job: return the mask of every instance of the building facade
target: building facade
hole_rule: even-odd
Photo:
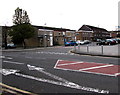
[[[86,40],[90,40],[91,41],[93,37],[93,31],[88,31],[80,30],[76,32],[76,40],[82,40],[82,41]]]
[[[88,37],[84,39],[93,39],[91,40],[96,41],[98,39],[105,39],[109,37],[110,37],[110,36],[109,32],[105,29],[101,28],[88,25],[84,25],[78,30],[79,31],[77,32],[82,31],[81,35],[83,35],[83,34],[87,36]],[[83,37],[85,37],[84,35]],[[89,33],[88,34],[88,32],[89,32]],[[89,35],[90,35],[90,36],[89,37]]]

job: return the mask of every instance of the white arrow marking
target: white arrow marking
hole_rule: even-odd
[[[69,84],[77,86],[77,84],[75,84],[64,79],[50,73],[42,70],[45,70],[42,68],[30,65],[27,65],[30,71],[31,70],[36,70],[42,73],[55,79],[66,83]]]
[[[60,85],[68,87],[82,90],[94,92],[101,93],[107,93],[108,95],[109,91],[107,90],[102,90],[95,88],[97,89],[89,87],[84,87],[74,83],[66,80],[57,76],[45,71],[44,70],[43,72],[44,68],[42,68],[34,66],[28,64],[27,67],[28,65],[29,70],[36,70],[49,76],[57,80],[61,81],[63,82],[58,82],[44,79],[42,80],[38,80],[41,78],[37,79],[35,77],[35,81],[36,80],[49,83],[53,84]],[[32,78],[33,80],[33,75]]]
[[[99,93],[104,93],[109,94],[109,91],[107,90],[102,90],[95,88],[81,86],[76,84],[76,85],[64,83],[62,82],[58,82],[46,79],[36,77],[32,76],[19,73],[15,73],[19,70],[7,69],[0,69],[0,73],[4,74],[2,75],[7,75],[14,74],[14,75],[26,78],[38,81],[43,82],[44,82],[57,85],[63,86],[71,88],[73,88],[81,90],[89,91]],[[71,83],[72,83],[72,82],[71,81]]]
[[[6,76],[7,75],[14,74],[20,70],[7,69],[1,69],[0,67],[0,73],[1,73]]]

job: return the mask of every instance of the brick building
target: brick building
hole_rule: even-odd
[[[79,34],[77,37],[77,39],[84,40],[91,40],[96,41],[98,39],[105,39],[109,37],[110,37],[110,36],[109,32],[105,29],[101,28],[88,25],[84,25],[77,31]],[[80,37],[80,38],[79,39],[79,37]]]

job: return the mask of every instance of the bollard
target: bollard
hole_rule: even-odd
[[[87,44],[87,53],[89,53],[89,46]]]
[[[103,56],[103,45],[101,45],[101,52]]]
[[[74,50],[76,53],[76,45],[74,45]]]
[[[80,43],[78,43],[78,51],[80,51]]]

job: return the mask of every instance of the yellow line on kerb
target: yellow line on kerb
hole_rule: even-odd
[[[27,91],[26,91],[13,87],[7,85],[2,83],[0,83],[0,85],[9,89],[20,92],[25,94],[32,95],[38,95]]]

